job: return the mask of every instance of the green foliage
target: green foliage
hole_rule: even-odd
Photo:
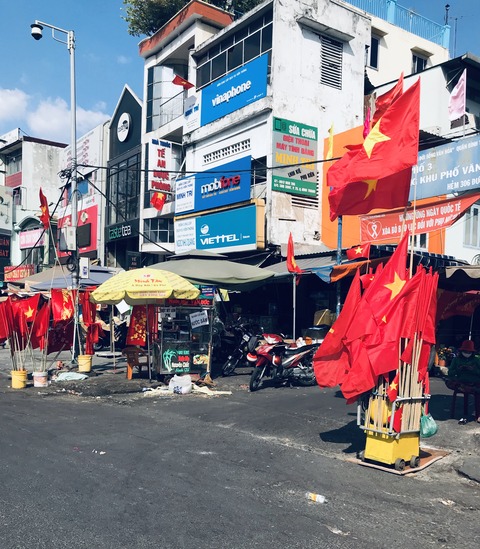
[[[133,36],[152,35],[167,22],[180,10],[191,1],[189,0],[123,0],[125,15],[123,18],[128,24],[128,33]],[[211,4],[236,14],[241,14],[246,13],[264,0],[203,0]]]

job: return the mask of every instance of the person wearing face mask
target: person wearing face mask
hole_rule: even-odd
[[[449,367],[448,374],[449,379],[466,387],[474,394],[475,402],[475,413],[476,421],[480,424],[480,359],[475,354],[474,342],[471,340],[464,340],[458,350],[458,356],[453,359]],[[468,418],[464,417],[458,423],[466,423]]]

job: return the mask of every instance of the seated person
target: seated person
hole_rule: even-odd
[[[464,340],[458,350],[458,355],[452,361],[449,367],[448,374],[448,379],[474,393],[475,401],[475,413],[476,421],[480,424],[480,358],[475,355],[474,342],[470,340]]]

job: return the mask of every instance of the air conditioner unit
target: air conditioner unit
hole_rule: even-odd
[[[458,119],[451,122],[451,129],[465,128],[466,129],[480,129],[480,118],[473,113],[465,113],[465,115]]]

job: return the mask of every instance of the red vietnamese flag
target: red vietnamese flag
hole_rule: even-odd
[[[54,353],[65,350],[70,350],[72,346],[74,333],[74,320],[69,320],[67,321],[60,321],[53,325],[51,330],[48,331],[47,344],[47,354]]]
[[[338,217],[342,215],[359,215],[368,213],[374,209],[393,209],[407,204],[410,190],[412,168],[408,168],[398,173],[382,178],[353,182],[339,188],[332,188],[328,196],[330,208],[330,220],[333,221]]]
[[[53,322],[55,323],[60,321],[64,321],[72,319],[74,315],[74,307],[75,295],[74,291],[70,291],[65,289],[51,289],[51,299]]]
[[[295,273],[301,274],[302,271],[295,261],[294,252],[294,247],[292,234],[290,232],[289,236],[287,248],[287,260],[286,258],[288,272]]]
[[[330,329],[321,345],[316,352],[313,359],[313,366],[317,382],[320,387],[333,387],[342,383],[347,372],[350,368],[348,352],[342,340],[349,325],[355,319],[355,311],[361,298],[361,292],[359,280],[359,271],[357,270],[344,303],[343,307],[337,319]]]
[[[379,119],[386,111],[390,105],[400,97],[403,93],[404,76],[403,71],[400,76],[398,81],[393,88],[378,97],[375,102],[375,109],[371,124],[375,125]]]
[[[48,229],[50,225],[50,217],[47,199],[43,193],[41,188],[40,187],[39,193],[40,203],[40,207],[41,211],[40,220],[45,230],[49,230]]]
[[[165,203],[166,199],[166,195],[164,193],[158,192],[154,192],[150,200],[150,204],[157,210],[161,212]]]
[[[363,245],[359,245],[346,250],[346,255],[349,260],[353,260],[359,258],[369,258],[371,245],[372,244],[368,243]]]
[[[331,221],[341,215],[356,215],[369,212],[376,208],[388,209],[406,206],[410,185],[411,167],[417,163],[419,134],[419,111],[420,81],[418,81],[391,105],[369,133],[362,146],[349,151],[338,161],[331,166],[327,173],[327,184],[331,189],[329,195]]]
[[[49,326],[50,312],[50,308],[49,303],[44,303],[37,312],[33,323],[30,332],[30,342],[33,349],[39,348],[42,350],[46,347]]]
[[[397,373],[387,389],[387,395],[388,399],[392,402],[397,399],[398,395],[399,375],[398,371]]]
[[[185,90],[187,90],[194,87],[194,85],[178,75],[175,75],[175,76],[172,82],[173,84],[182,86]]]

